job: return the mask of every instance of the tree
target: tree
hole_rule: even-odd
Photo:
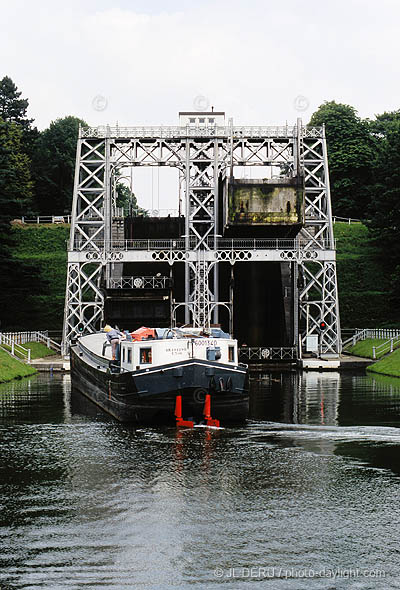
[[[0,118],[0,274],[1,278],[0,301],[0,320],[2,328],[12,325],[15,312],[22,307],[27,288],[31,291],[39,287],[36,269],[28,264],[18,264],[13,258],[13,242],[10,221],[29,210],[32,193],[32,182],[30,178],[29,159],[22,151],[22,130],[15,122],[6,122]]]
[[[0,218],[2,222],[8,223],[14,217],[22,216],[31,205],[32,193],[32,182],[30,177],[29,160],[28,156],[23,152],[22,135],[22,131],[17,124],[0,119]]]
[[[35,189],[34,201],[38,213],[44,215],[70,213],[72,204],[76,151],[79,125],[86,125],[85,121],[73,116],[69,116],[55,120],[50,124],[49,128],[40,133],[36,143],[32,159],[34,173]]]
[[[32,126],[33,119],[27,118],[27,109],[29,105],[29,100],[20,98],[22,93],[18,89],[10,77],[6,76],[0,82],[0,116],[5,122],[14,123],[22,130],[22,141],[21,150],[28,156],[31,161],[35,143],[39,135],[37,128]],[[31,175],[32,177],[32,168]]]
[[[332,205],[334,214],[339,216],[359,218],[365,218],[368,204],[369,193],[365,188],[372,181],[372,163],[375,151],[375,139],[370,132],[370,122],[361,119],[352,106],[331,101],[324,102],[312,116],[309,125],[318,127],[325,123],[331,186]]]
[[[142,216],[146,217],[148,214],[147,210],[143,209],[138,205],[136,195],[132,192],[131,192],[130,188],[121,182],[117,181],[116,189],[117,195],[116,203],[117,207],[123,208],[125,216],[131,215],[136,216]]]
[[[3,120],[3,121],[15,123],[26,129],[30,128],[33,119],[28,119],[26,113],[29,103],[28,99],[21,99],[20,97],[22,93],[18,91],[17,87],[9,76],[5,76],[0,82],[0,116]]]
[[[383,261],[388,265],[392,275],[392,294],[396,299],[400,299],[400,111],[395,112],[378,115],[372,125],[373,131],[378,141],[375,160],[373,164],[374,170],[374,183],[368,188],[371,194],[368,225],[375,239],[376,245],[381,248]]]

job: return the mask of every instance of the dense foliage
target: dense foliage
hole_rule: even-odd
[[[0,117],[5,121],[15,123],[25,130],[29,129],[33,120],[28,118],[26,113],[29,103],[28,99],[24,99],[20,98],[22,93],[18,91],[16,86],[10,77],[6,76],[0,81]]]
[[[311,117],[310,125],[325,125],[328,151],[333,209],[334,215],[365,220],[376,246],[376,256],[384,273],[390,277],[390,300],[397,304],[400,300],[400,110],[377,115],[374,120],[362,120],[351,106],[330,101],[323,104]]]
[[[49,127],[40,134],[36,142],[32,158],[33,168],[33,175],[35,186],[35,194],[34,201],[36,210],[40,215],[65,214],[70,214],[71,210],[76,153],[79,125],[85,125],[84,121],[72,116],[68,116],[51,123]]]
[[[369,122],[361,120],[353,107],[332,101],[323,103],[311,117],[310,125],[318,126],[325,124],[328,149],[332,202],[334,214],[338,216],[361,218],[365,218],[368,204],[368,193],[367,188],[372,180],[372,163],[374,159],[374,150],[375,138],[371,135]]]
[[[29,225],[25,226],[15,225],[12,230],[12,236],[15,241],[14,258],[18,266],[23,265],[28,261],[36,268],[37,281],[46,287],[39,290],[27,289],[25,293],[25,302],[20,308],[15,310],[8,323],[10,328],[21,329],[60,330],[62,326],[64,305],[67,265],[67,256],[66,245],[69,235],[69,226],[61,224],[59,225]]]

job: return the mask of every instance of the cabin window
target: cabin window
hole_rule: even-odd
[[[151,364],[152,362],[152,351],[151,347],[147,348],[141,348],[140,351],[140,364]]]
[[[189,123],[191,124],[195,124],[195,120],[196,122],[195,118],[189,118]]]
[[[220,347],[213,347],[215,348],[208,347],[206,350],[206,356],[207,360],[214,361],[221,359],[221,351]]]
[[[234,346],[229,346],[228,349],[228,358],[229,362],[235,362],[235,359]]]
[[[125,363],[125,347],[123,347],[122,350],[122,362]]]
[[[214,124],[215,120],[214,118],[209,118],[208,120],[209,124]]]
[[[130,347],[127,351],[127,363],[130,364],[132,363],[132,350]]]
[[[205,122],[205,118],[199,118],[199,122],[200,124],[204,124]]]

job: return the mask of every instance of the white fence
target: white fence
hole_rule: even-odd
[[[56,224],[71,223],[71,216],[69,215],[61,216],[63,215],[53,215],[51,216],[43,216],[27,217],[23,216],[20,221],[25,224]]]
[[[379,357],[389,352],[393,352],[395,346],[400,343],[400,329],[382,328],[376,328],[374,329],[356,329],[355,333],[351,337],[344,341],[342,343],[343,348],[350,345],[354,347],[357,342],[367,339],[378,339],[385,340],[382,344],[372,347],[372,358],[375,360]]]
[[[31,350],[23,347],[18,343],[14,341],[11,337],[4,333],[0,333],[0,346],[6,350],[11,353],[11,355],[26,361],[29,364],[31,360]]]
[[[29,342],[40,342],[46,345],[48,348],[53,350],[59,354],[61,354],[61,345],[57,342],[51,339],[46,332],[34,331],[26,331],[24,332],[0,332],[0,345],[4,343],[9,346],[11,342],[15,345],[19,345],[25,344]]]
[[[349,224],[356,223],[361,223],[361,220],[359,219],[350,218],[346,218],[334,216],[333,219],[333,223],[340,222],[345,222]]]
[[[377,346],[372,346],[373,359],[375,360],[379,357],[384,355],[389,352],[393,352],[394,348],[400,343],[400,335],[395,336],[391,338],[381,344]]]

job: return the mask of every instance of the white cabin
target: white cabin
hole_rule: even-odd
[[[235,340],[223,338],[191,337],[183,338],[153,339],[132,342],[128,341],[121,341],[120,346],[120,350],[121,370],[131,371],[155,367],[166,364],[189,360],[193,358],[235,365],[237,366],[238,362],[237,341]]]

